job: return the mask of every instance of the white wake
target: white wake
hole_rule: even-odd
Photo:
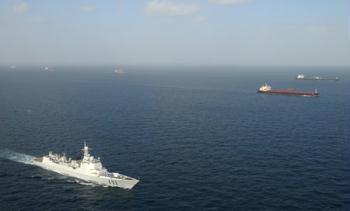
[[[2,158],[10,160],[17,162],[31,165],[32,164],[32,160],[36,157],[29,155],[20,153],[12,151],[13,150],[5,149],[0,149],[0,158]]]

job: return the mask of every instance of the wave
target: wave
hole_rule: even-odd
[[[25,154],[16,152],[8,149],[0,149],[0,158],[2,158],[17,162],[25,164],[32,165],[32,160],[36,157],[29,155]]]

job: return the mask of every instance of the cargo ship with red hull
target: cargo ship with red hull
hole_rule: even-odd
[[[272,89],[269,85],[265,83],[265,84],[260,87],[258,91],[258,93],[271,94],[289,95],[298,96],[319,96],[319,94],[317,90],[315,89],[316,90],[312,92],[308,91],[302,91],[290,89]]]

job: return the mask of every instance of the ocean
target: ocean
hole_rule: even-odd
[[[48,72],[39,67],[0,68],[0,210],[308,210],[350,210],[350,77],[348,68],[257,67],[201,66],[194,67],[182,66],[135,66],[125,67],[125,73],[119,74],[113,72],[113,67],[105,66],[83,67],[56,67]],[[105,168],[142,180],[131,190],[101,187],[50,172],[31,165],[31,158],[50,152],[65,153],[73,157],[80,153],[84,140],[92,149],[91,154],[100,157]],[[257,90],[265,81],[275,88],[293,88],[312,91],[317,87],[320,97],[306,97],[258,94]],[[298,74],[341,77],[339,81],[298,81],[293,78]]]

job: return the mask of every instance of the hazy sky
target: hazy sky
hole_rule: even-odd
[[[0,65],[20,65],[27,64],[44,65],[75,64],[88,65],[111,64],[116,65],[169,64],[202,65],[210,64],[239,65],[350,65],[350,49],[349,30],[350,0],[344,0],[49,0],[27,0],[23,1],[11,0],[0,0]]]

